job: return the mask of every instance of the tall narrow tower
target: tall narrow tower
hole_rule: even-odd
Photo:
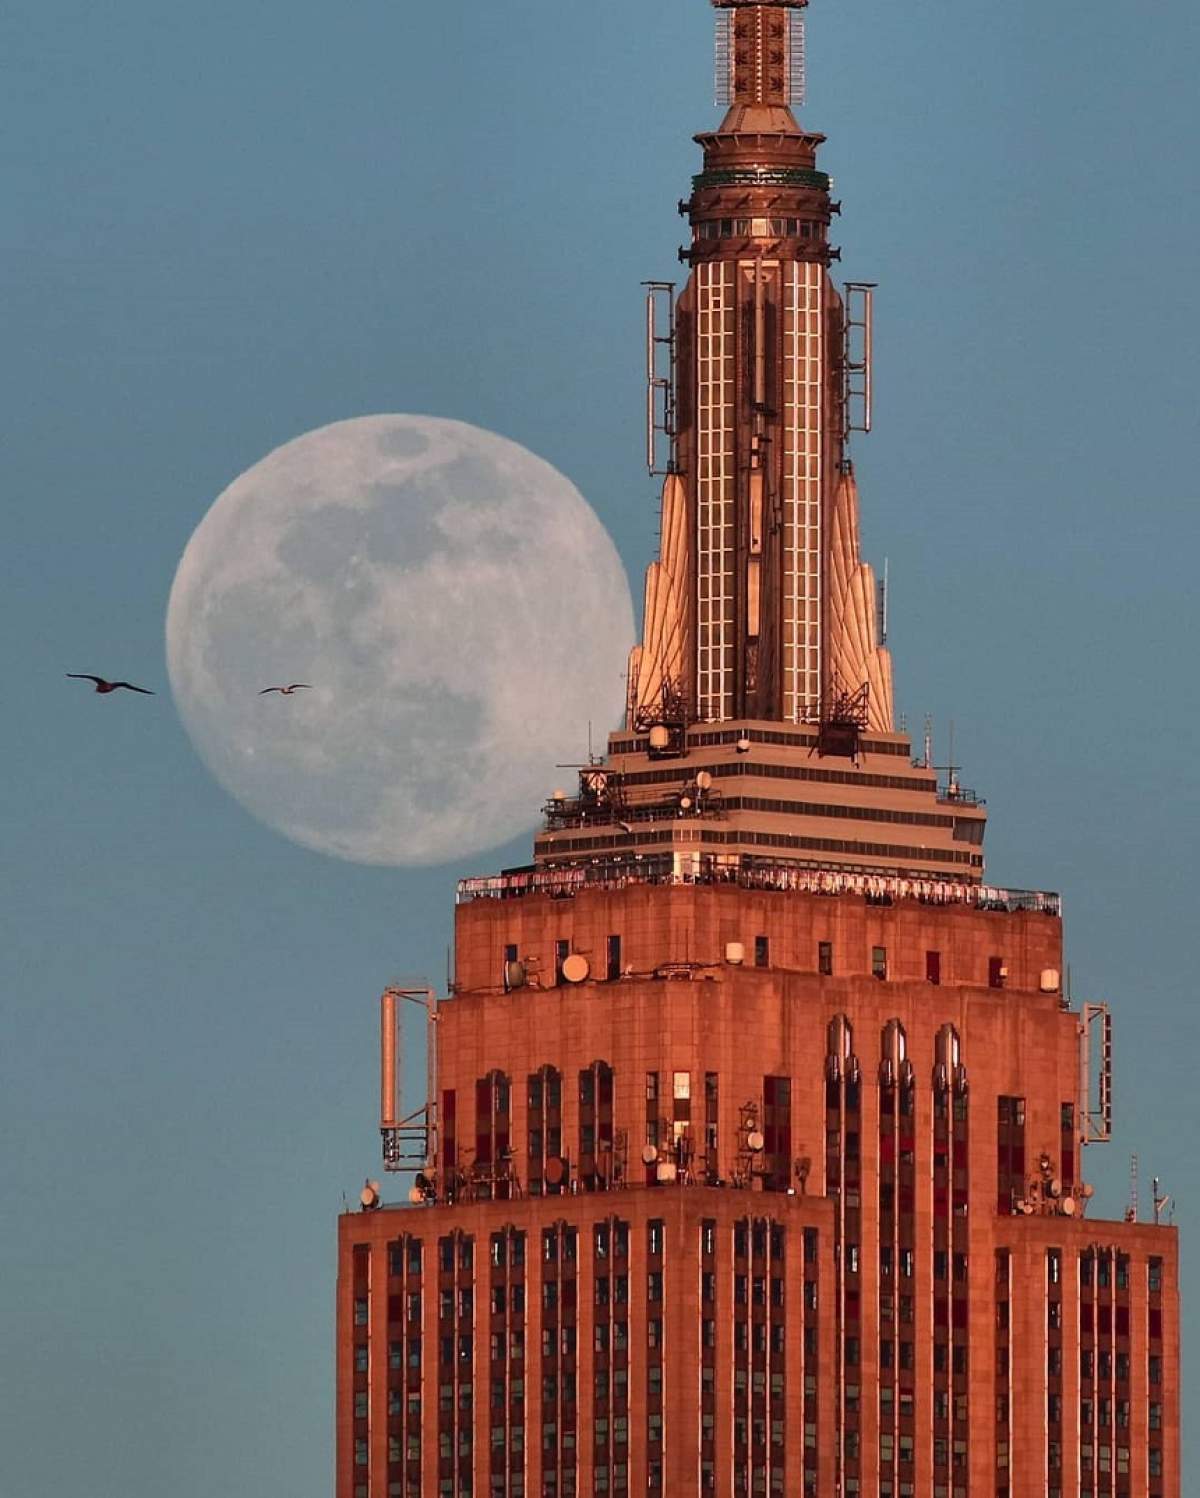
[[[718,86],[729,108],[718,129],[697,137],[705,158],[685,204],[692,242],[681,254],[692,269],[673,316],[662,556],[651,576],[645,639],[630,662],[632,715],[653,713],[666,696],[680,695],[700,722],[747,718],[815,723],[857,694],[866,724],[885,733],[892,728],[891,666],[876,637],[874,579],[858,558],[857,497],[846,445],[852,428],[869,426],[870,287],[853,286],[851,309],[831,280],[830,222],[840,206],[830,201],[829,179],[816,163],[822,136],[802,130],[791,111],[803,84],[803,0],[774,5],[718,0]]]
[[[861,560],[849,432],[870,426],[870,288],[832,284],[829,185],[793,112],[803,69],[802,0],[715,0],[725,114],[682,209],[692,225],[687,286],[650,288],[650,467],[664,470],[661,553],[648,569],[644,637],[631,662],[628,720],[570,790],[551,797],[530,865],[459,883],[452,991],[443,999],[389,990],[382,1001],[384,1167],[413,1174],[405,1202],[389,1206],[374,1184],[339,1222],[337,1498],[580,1498],[585,1495],[720,1498],[1180,1498],[1177,1254],[1172,1227],[1094,1216],[1084,1150],[1112,1132],[1112,1031],[1108,1008],[1064,993],[1059,896],[984,881],[982,802],[893,729],[890,663],[877,627],[873,575]],[[396,1099],[398,1016],[411,999],[427,1014],[427,1095],[407,1114]]]

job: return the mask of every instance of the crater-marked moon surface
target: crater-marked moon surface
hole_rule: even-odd
[[[172,691],[188,733],[217,780],[256,817],[297,843],[348,860],[384,866],[439,863],[482,852],[532,826],[550,789],[565,777],[554,765],[584,758],[589,719],[601,738],[619,719],[623,701],[622,673],[634,626],[626,573],[605,528],[572,484],[543,460],[509,440],[456,421],[412,415],[381,415],[339,422],[291,440],[243,474],[218,498],[193,535],[177,569],[167,615],[167,655]],[[262,687],[308,682],[310,690],[259,696]]]

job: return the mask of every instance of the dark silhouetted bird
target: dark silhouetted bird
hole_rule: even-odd
[[[65,673],[69,677],[75,679],[85,679],[95,683],[95,692],[102,694],[109,694],[121,688],[145,695],[156,695],[153,691],[133,684],[123,680],[111,681],[89,673]]]
[[[271,693],[278,693],[282,695],[290,695],[299,689],[311,689],[310,684],[298,682],[285,686],[276,686],[263,689],[257,695],[265,695]]]

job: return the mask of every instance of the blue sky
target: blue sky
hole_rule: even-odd
[[[470,420],[521,441],[569,474],[607,523],[636,581],[655,540],[656,499],[641,467],[641,280],[678,275],[676,204],[696,164],[690,133],[711,125],[711,16],[702,0],[416,5],[214,0],[204,7],[11,0],[0,20],[0,566],[4,657],[0,1103],[0,1483],[6,1498],[79,1490],[94,1498],[322,1497],[330,1491],[333,1243],[340,1198],[375,1168],[375,997],[388,979],[445,971],[457,868],[395,873],[340,864],[291,846],[248,818],[206,775],[165,697],[95,699],[61,673],[108,669],[166,691],[161,628],[173,570],[194,526],[228,481],[280,442],[335,418],[396,409]],[[1117,1020],[1117,1143],[1088,1160],[1106,1211],[1123,1210],[1130,1151],[1178,1197],[1184,1230],[1195,1222],[1197,778],[1197,201],[1192,187],[1200,24],[1195,6],[1164,0],[1144,16],[1116,3],[904,6],[820,0],[810,20],[808,124],[829,135],[822,162],[836,177],[845,275],[877,282],[876,432],[857,448],[868,556],[890,561],[898,699],[911,724],[953,721],[965,781],[989,798],[989,871],[998,882],[1064,890],[1075,996],[1111,999]],[[1185,1271],[1195,1286],[1200,1247],[1186,1235]],[[523,860],[523,839],[483,863]],[[1184,1335],[1200,1342],[1194,1295]]]

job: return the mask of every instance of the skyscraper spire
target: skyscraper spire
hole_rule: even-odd
[[[858,551],[858,498],[846,445],[856,417],[854,374],[865,366],[849,349],[856,320],[832,282],[828,267],[841,253],[829,246],[830,182],[815,160],[824,136],[803,130],[791,111],[804,83],[803,0],[767,4],[712,0],[718,11],[718,91],[729,108],[717,130],[696,136],[705,158],[682,210],[691,224],[691,243],[680,253],[692,272],[675,308],[673,328],[673,465],[663,495],[663,552],[648,576],[645,634],[631,661],[630,721],[648,714],[665,689],[698,721],[719,722],[740,718],[816,722],[852,698],[862,705],[866,727],[890,732],[893,715],[890,660],[876,637],[874,580]]]

